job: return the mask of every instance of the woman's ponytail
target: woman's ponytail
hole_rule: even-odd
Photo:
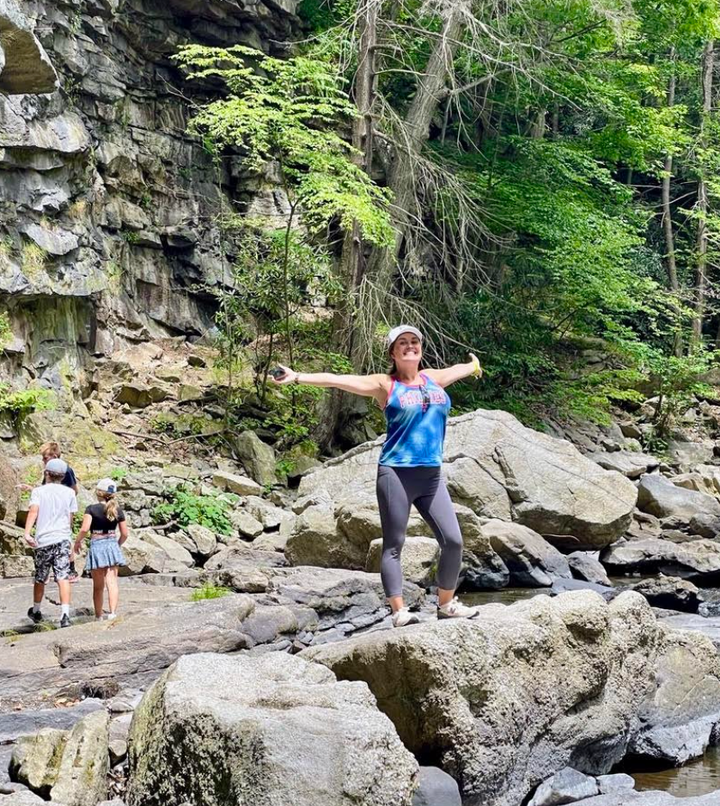
[[[97,495],[103,504],[105,516],[109,521],[117,521],[117,519],[119,508],[119,503],[114,493],[113,494],[102,491],[98,491]]]

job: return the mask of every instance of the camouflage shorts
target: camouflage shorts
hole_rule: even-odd
[[[64,541],[47,546],[38,548],[35,551],[35,583],[46,583],[51,569],[53,572],[55,581],[67,580],[69,576],[70,564],[70,541]]]

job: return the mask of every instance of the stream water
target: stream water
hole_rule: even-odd
[[[680,767],[650,767],[646,762],[629,764],[614,771],[622,771],[634,776],[637,790],[661,790],[680,798],[699,796],[720,790],[720,747],[709,748],[703,757]],[[543,593],[543,589],[534,588],[507,588],[499,591],[470,592],[462,593],[460,597],[466,605],[482,605],[494,603],[511,604],[520,600],[529,599]],[[614,584],[627,585],[638,581],[637,577],[613,579]],[[720,592],[713,592],[709,598],[718,598]]]

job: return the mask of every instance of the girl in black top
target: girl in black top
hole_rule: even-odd
[[[118,567],[126,564],[121,547],[128,537],[128,532],[125,516],[116,498],[116,483],[111,479],[107,478],[98,482],[96,489],[98,503],[87,507],[83,519],[82,526],[75,543],[75,551],[78,552],[82,543],[90,533],[90,546],[86,561],[86,567],[91,571],[93,582],[93,598],[96,620],[102,620],[104,589],[108,590],[109,613],[108,620],[115,619],[119,596],[118,583]]]

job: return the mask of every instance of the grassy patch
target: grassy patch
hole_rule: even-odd
[[[195,602],[220,598],[227,595],[231,592],[227,587],[217,586],[211,583],[205,583],[202,587],[192,592],[189,600]]]

